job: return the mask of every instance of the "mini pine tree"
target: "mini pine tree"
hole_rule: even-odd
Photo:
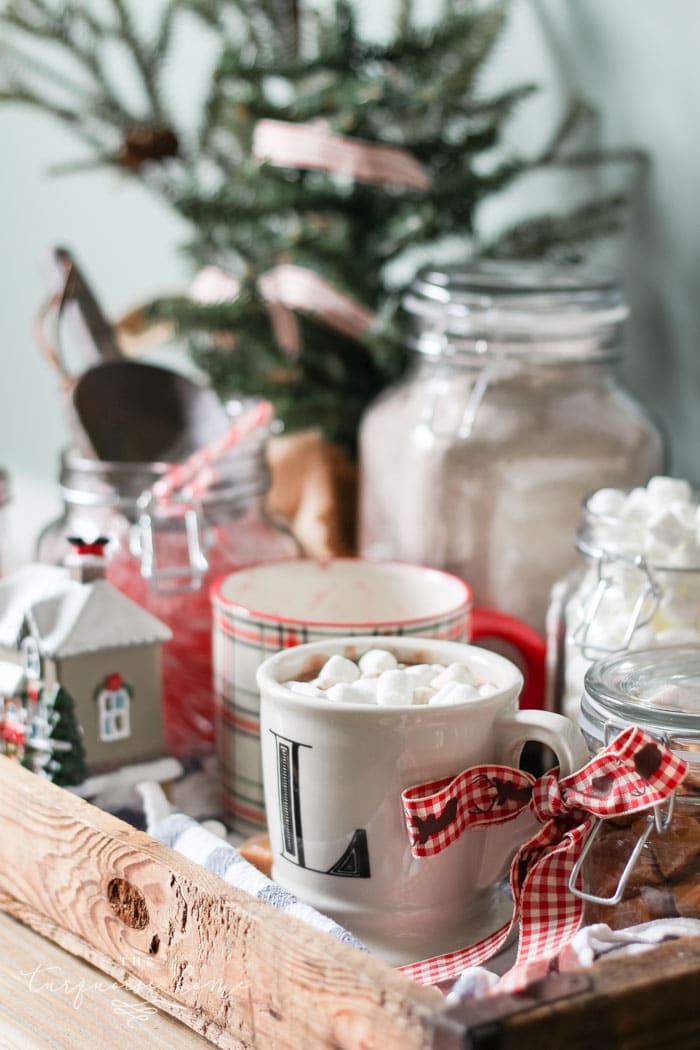
[[[59,685],[55,689],[47,704],[47,718],[49,726],[48,741],[51,751],[51,756],[44,768],[51,780],[60,787],[80,784],[86,779],[87,773],[86,759],[81,730],[75,714],[74,701],[66,689]]]
[[[371,43],[361,37],[350,0],[338,0],[324,13],[288,0],[169,0],[155,28],[145,32],[126,0],[106,0],[99,10],[88,0],[52,4],[50,0],[7,0],[0,8],[0,24],[6,28],[4,99],[46,110],[69,127],[89,148],[88,164],[113,164],[150,185],[191,226],[189,252],[196,267],[215,264],[232,277],[236,291],[218,301],[197,302],[187,295],[149,304],[147,320],[172,322],[222,395],[260,395],[270,398],[288,427],[321,425],[328,435],[352,448],[361,411],[383,386],[399,375],[405,364],[396,306],[417,258],[434,259],[449,247],[454,262],[481,253],[542,256],[554,249],[574,257],[584,242],[610,231],[619,221],[619,197],[603,197],[566,215],[535,216],[488,245],[480,242],[476,219],[480,204],[534,166],[596,164],[602,157],[570,149],[582,107],[575,108],[538,156],[523,158],[507,147],[507,120],[535,87],[523,83],[489,97],[480,90],[480,74],[504,26],[508,1],[446,0],[433,26],[418,28],[410,0],[401,0],[395,34],[388,43]],[[285,127],[325,128],[331,140],[401,149],[425,176],[424,183],[374,180],[346,174],[320,162],[312,148],[302,160],[278,162],[256,149],[256,136],[266,120],[282,133]],[[305,269],[350,297],[374,319],[360,334],[326,324],[313,300],[295,306],[298,349],[283,345],[262,288],[264,275],[284,263]],[[163,88],[179,20],[196,16],[218,40],[219,49],[196,130],[181,127]],[[114,87],[108,71],[108,52],[116,44],[131,58],[142,94],[137,107]],[[69,59],[76,76],[36,54],[35,42],[49,42]]]

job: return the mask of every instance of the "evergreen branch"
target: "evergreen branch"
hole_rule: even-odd
[[[11,102],[29,106],[52,116],[60,122],[67,125],[74,134],[95,150],[100,150],[104,148],[100,140],[84,126],[82,114],[65,106],[51,102],[42,96],[38,96],[25,87],[9,85],[7,89],[0,90],[0,102]]]
[[[108,81],[103,72],[97,55],[85,50],[74,48],[70,36],[66,36],[58,29],[54,30],[49,26],[45,26],[38,35],[67,51],[70,57],[83,66],[98,92],[75,80],[65,71],[56,68],[8,41],[3,41],[0,47],[3,53],[10,58],[22,79],[29,77],[38,77],[81,100],[85,115],[92,115],[99,119],[114,123],[121,128],[131,126],[136,120],[122,102],[108,88]],[[37,35],[35,31],[8,17],[8,24],[26,34]]]
[[[499,235],[495,240],[483,246],[479,254],[486,257],[501,258],[540,258],[549,256],[556,251],[562,256],[562,245],[567,258],[575,259],[580,256],[576,254],[581,245],[620,230],[623,223],[623,211],[629,201],[624,195],[614,194],[587,203],[563,215],[541,215],[529,218],[513,226]]]
[[[121,30],[121,38],[138,72],[151,109],[151,115],[156,125],[167,126],[168,122],[160,97],[157,81],[157,71],[154,67],[153,57],[137,35],[130,12],[124,0],[110,0],[112,6],[118,19]]]
[[[619,148],[604,148],[581,151],[564,155],[559,154],[549,159],[539,157],[527,166],[533,168],[543,168],[564,167],[568,168],[585,167],[591,167],[610,164],[631,164],[637,166],[646,166],[649,162],[649,156],[645,151],[634,147],[623,147]]]

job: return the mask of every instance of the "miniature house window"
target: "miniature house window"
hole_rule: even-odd
[[[26,677],[33,680],[38,679],[41,673],[41,661],[37,642],[32,636],[26,636],[21,643],[21,649],[23,665]]]
[[[97,696],[99,731],[99,739],[104,742],[112,742],[130,737],[130,707],[131,697],[126,687],[121,685],[117,688],[110,688],[106,686],[100,690]]]

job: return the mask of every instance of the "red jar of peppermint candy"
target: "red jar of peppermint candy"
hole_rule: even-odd
[[[60,488],[64,506],[62,515],[43,530],[38,541],[37,556],[42,561],[61,565],[69,551],[68,536],[79,536],[88,541],[100,535],[107,537],[107,580],[169,626],[173,634],[163,653],[164,730],[169,749],[180,757],[214,748],[214,705],[212,681],[210,584],[213,580],[237,568],[257,562],[298,556],[299,549],[290,533],[266,514],[265,499],[269,484],[264,431],[229,451],[220,465],[218,482],[191,502],[175,501],[166,509],[154,509],[141,499],[166,472],[171,464],[107,462],[87,458],[70,449],[61,456]]]

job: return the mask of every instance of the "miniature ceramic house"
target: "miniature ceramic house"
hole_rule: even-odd
[[[103,579],[105,560],[96,545],[75,545],[72,561],[73,574],[38,564],[0,582],[0,657],[21,665],[27,682],[40,681],[48,688],[60,683],[73,699],[76,716],[83,730],[85,751],[91,773],[155,759],[165,754],[161,710],[161,648],[171,637],[170,629]]]

